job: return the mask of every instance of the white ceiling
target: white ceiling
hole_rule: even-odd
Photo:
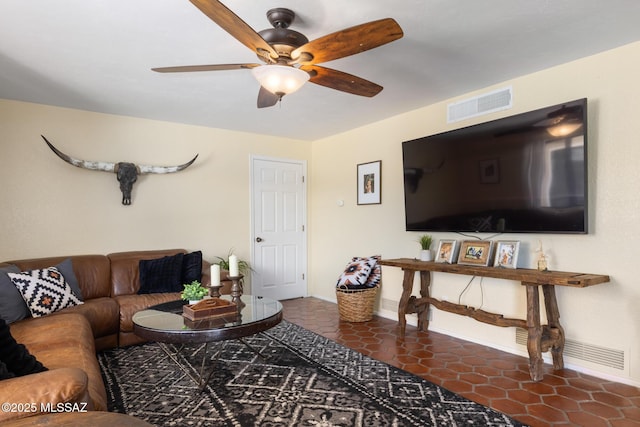
[[[265,16],[267,9],[286,6],[298,14],[291,28],[303,33],[311,40],[345,28],[386,17],[393,17],[404,30],[404,38],[372,50],[321,65],[366,78],[385,87],[375,98],[355,96],[309,83],[273,108],[256,109],[258,85],[248,70],[169,74],[153,73],[149,68],[180,65],[258,62],[255,54],[221,29],[187,0],[1,0],[0,5],[0,98],[12,99],[108,113],[309,140],[322,138],[516,77],[640,40],[640,0],[351,0],[223,0],[224,4],[257,31],[271,27]]]

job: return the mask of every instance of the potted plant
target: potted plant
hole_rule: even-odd
[[[420,260],[425,261],[432,261],[433,257],[430,249],[433,241],[432,236],[428,234],[424,234],[418,240],[421,247]]]
[[[189,304],[194,304],[203,299],[208,293],[208,289],[202,286],[200,282],[195,280],[188,284],[184,284],[184,289],[181,295],[182,299],[189,301]]]
[[[229,271],[229,258],[233,253],[233,249],[231,249],[228,254],[226,258],[220,257],[218,256],[216,257],[219,261],[220,269]],[[238,269],[241,274],[246,275],[249,271],[253,271],[248,262],[240,259],[238,259]]]

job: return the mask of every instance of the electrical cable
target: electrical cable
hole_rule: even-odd
[[[464,295],[469,289],[472,283],[477,276],[473,276],[469,281],[465,287],[460,293],[458,299],[458,305],[462,305],[461,300]],[[480,287],[481,302],[479,307],[477,308],[478,310],[482,308],[484,303],[484,294],[483,281],[484,277],[482,277],[481,276],[479,285]]]

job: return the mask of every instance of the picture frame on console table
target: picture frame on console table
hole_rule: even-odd
[[[513,269],[517,268],[517,263],[519,251],[520,243],[519,241],[497,241],[496,244],[494,267],[509,268]]]
[[[376,161],[357,165],[357,205],[381,204],[381,161]]]
[[[435,259],[434,261],[438,263],[445,263],[452,264],[456,262],[458,254],[458,240],[450,240],[444,239],[439,241]]]
[[[484,266],[488,266],[492,259],[493,241],[481,240],[466,240],[461,242],[458,258],[458,264],[467,265]]]

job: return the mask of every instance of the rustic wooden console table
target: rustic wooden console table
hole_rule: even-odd
[[[380,265],[398,267],[404,271],[403,290],[398,309],[400,332],[404,337],[406,325],[406,314],[417,313],[419,330],[428,331],[428,307],[432,305],[441,310],[473,318],[478,321],[502,327],[520,327],[528,330],[527,348],[529,355],[529,369],[532,380],[537,381],[542,380],[542,352],[551,351],[554,369],[563,369],[564,332],[559,320],[560,317],[555,292],[555,286],[584,287],[609,282],[609,276],[605,275],[563,272],[557,271],[541,271],[529,269],[514,269],[429,262],[406,258],[381,260]],[[501,315],[462,305],[436,299],[430,296],[431,271],[466,275],[487,277],[519,281],[526,287],[527,312],[526,320],[507,318]],[[539,287],[542,287],[543,297],[548,325],[541,325]],[[420,273],[420,298],[411,295],[416,271]]]

